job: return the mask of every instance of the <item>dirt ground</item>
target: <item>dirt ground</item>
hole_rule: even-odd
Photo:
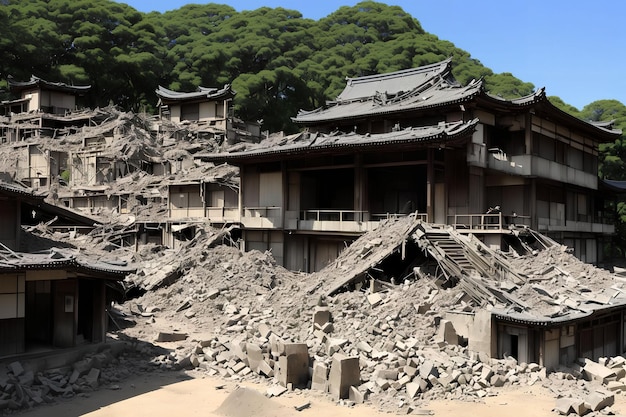
[[[352,406],[339,405],[327,396],[313,391],[300,391],[288,392],[277,398],[259,400],[259,394],[265,394],[268,385],[257,383],[226,381],[218,377],[209,377],[199,371],[173,372],[149,373],[134,377],[118,384],[119,389],[102,388],[90,394],[25,411],[19,414],[26,417],[73,416],[103,417],[128,416],[170,417],[176,415],[188,417],[195,416],[224,416],[228,417],[269,416],[281,417],[331,415],[341,417],[373,417],[394,414],[384,410],[378,410],[367,404]],[[489,397],[480,402],[448,401],[441,400],[425,402],[413,411],[412,415],[432,415],[444,417],[464,415],[478,415],[488,417],[498,417],[504,415],[514,415],[518,417],[532,417],[557,416],[553,410],[555,399],[542,385],[528,386],[513,386],[500,389],[497,396]],[[617,414],[623,414],[626,409],[626,401],[623,394],[616,394],[616,403],[611,409]],[[294,407],[311,403],[301,411],[296,411]],[[396,414],[406,414],[406,408],[399,410]]]

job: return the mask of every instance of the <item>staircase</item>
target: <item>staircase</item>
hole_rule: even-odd
[[[452,238],[448,232],[437,232],[433,233],[427,233],[426,238],[438,249],[440,254],[451,261],[461,269],[467,273],[475,269],[471,261],[467,257],[463,246]]]

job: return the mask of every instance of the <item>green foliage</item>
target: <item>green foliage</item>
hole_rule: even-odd
[[[463,84],[482,78],[488,91],[507,99],[531,94],[534,86],[518,79],[510,73],[495,74],[467,52],[423,30],[418,20],[398,7],[365,0],[353,6],[343,6],[319,21],[303,18],[300,12],[283,8],[262,7],[256,10],[239,12],[229,6],[217,4],[190,4],[168,12],[143,14],[127,5],[107,0],[3,0],[0,4],[0,48],[3,52],[0,69],[0,91],[8,74],[22,81],[34,75],[53,81],[93,85],[90,106],[106,105],[113,102],[128,110],[152,109],[156,102],[155,90],[159,84],[178,91],[194,91],[198,86],[219,87],[231,82],[238,93],[235,99],[235,114],[243,120],[263,120],[263,129],[293,132],[296,128],[289,119],[300,109],[313,109],[336,97],[345,86],[345,77],[355,77],[404,69],[428,64],[452,57],[454,76]],[[612,114],[622,117],[621,103],[597,103],[581,112],[553,97],[556,106],[578,116],[604,120]],[[606,147],[605,172],[615,176],[624,169],[618,162],[621,143]]]

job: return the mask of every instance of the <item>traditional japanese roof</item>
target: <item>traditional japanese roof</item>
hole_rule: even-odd
[[[97,218],[88,216],[83,213],[61,206],[51,204],[45,201],[45,196],[41,195],[35,195],[32,189],[27,188],[17,184],[0,181],[0,194],[12,198],[20,200],[22,203],[47,213],[51,216],[57,216],[61,222],[70,223],[77,225],[92,227],[99,222]]]
[[[75,94],[82,94],[91,89],[91,85],[70,85],[60,82],[49,82],[33,75],[29,81],[19,82],[21,81],[16,81],[11,78],[8,79],[8,83],[11,91],[16,92],[37,88],[48,90],[60,91]]]
[[[236,92],[232,88],[230,84],[226,84],[223,88],[217,88],[199,87],[195,92],[178,92],[171,90],[159,85],[155,91],[161,102],[165,104],[193,101],[203,101],[224,98],[231,98],[235,96]]]
[[[451,59],[439,63],[416,68],[378,75],[353,78],[348,78],[346,87],[336,100],[328,102],[326,106],[312,111],[300,111],[293,121],[300,124],[309,125],[343,119],[352,119],[383,114],[396,113],[466,102],[482,91],[482,80],[474,81],[464,88],[455,80],[451,72]]]
[[[297,116],[291,119],[296,123],[306,126],[312,126],[385,115],[421,111],[432,109],[457,106],[472,102],[496,111],[518,111],[524,109],[535,109],[563,122],[570,124],[597,136],[598,141],[614,141],[622,132],[612,129],[612,123],[590,123],[570,115],[551,104],[546,95],[545,88],[541,88],[529,95],[513,99],[505,99],[488,93],[485,89],[483,80],[474,80],[465,86],[460,85],[452,75],[451,58],[434,64],[383,74],[347,79],[346,86],[336,100],[327,102],[325,106],[311,111],[300,110]]]
[[[123,262],[102,260],[89,257],[70,250],[57,248],[53,248],[47,251],[36,253],[30,253],[16,252],[4,249],[0,251],[0,273],[5,272],[22,272],[28,270],[69,270],[84,274],[92,277],[121,280],[129,274],[136,271],[136,267]]]
[[[310,133],[306,132],[284,137],[279,135],[267,139],[258,144],[244,144],[247,148],[243,150],[239,147],[234,147],[233,151],[213,154],[195,154],[196,158],[218,161],[240,161],[257,158],[274,158],[278,156],[311,154],[316,153],[335,152],[339,150],[356,149],[368,149],[392,146],[400,146],[431,143],[433,142],[444,143],[469,137],[473,132],[478,122],[478,118],[467,122],[441,123],[435,126],[417,127],[379,134],[337,133],[328,134]]]

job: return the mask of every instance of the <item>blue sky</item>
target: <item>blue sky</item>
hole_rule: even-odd
[[[619,0],[578,1],[574,0],[478,0],[471,2],[460,0],[398,0],[380,2],[399,6],[419,21],[424,30],[468,52],[496,73],[509,72],[523,81],[533,83],[536,88],[545,87],[547,94],[557,96],[579,109],[596,100],[615,98],[626,105],[626,2]],[[288,8],[300,11],[304,17],[319,20],[343,6],[352,6],[359,2],[354,0],[324,1],[239,0],[235,1],[214,1],[214,3],[227,4],[239,11],[256,9],[263,6]],[[142,12],[175,10],[189,3],[204,3],[200,1],[170,0],[120,0]]]

